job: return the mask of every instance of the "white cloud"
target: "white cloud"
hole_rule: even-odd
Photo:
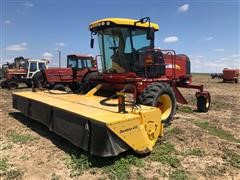
[[[42,55],[43,58],[49,60],[50,60],[54,57],[53,56],[52,54],[48,52],[44,52]]]
[[[189,10],[189,4],[185,4],[181,6],[178,8],[179,13],[180,12],[185,12]]]
[[[218,60],[206,59],[191,59],[191,66],[192,72],[199,72],[210,73],[221,72],[223,68],[228,67],[229,67],[228,63],[226,62],[222,63],[224,62],[219,63]]]
[[[214,50],[220,52],[221,52],[225,50],[222,48],[218,48]]]
[[[5,48],[5,50],[10,51],[23,51],[27,50],[27,43],[26,42],[22,42],[24,43],[10,45]]]
[[[197,56],[195,57],[197,58],[203,58],[205,56],[199,55]]]
[[[62,43],[64,42],[62,42],[56,43],[56,46],[63,47],[67,45],[68,44]]]
[[[230,67],[226,64],[220,63],[213,61],[209,62],[205,62],[205,64],[203,64],[207,67],[214,68],[226,68]]]
[[[33,3],[27,2],[23,4],[25,5],[23,6],[29,7],[33,7],[35,5]]]
[[[168,36],[170,37],[166,37],[164,40],[165,43],[174,43],[178,41],[179,40],[177,36]]]
[[[230,58],[224,57],[219,59],[222,61],[230,60]]]
[[[240,56],[240,54],[234,54],[233,53],[232,58],[239,58]]]
[[[205,40],[208,41],[209,41],[213,39],[213,37],[206,37]]]
[[[232,57],[232,54],[231,56],[221,57],[223,58],[211,59],[206,58],[202,59],[196,57],[198,56],[194,56],[192,59],[191,57],[191,66],[192,72],[203,72],[208,73],[223,72],[221,71],[225,68],[240,68],[240,57]]]
[[[9,20],[5,20],[4,23],[6,24],[10,24],[12,22]]]

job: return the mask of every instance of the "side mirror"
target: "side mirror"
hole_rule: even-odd
[[[91,48],[94,48],[94,40],[95,39],[91,38],[90,45]]]
[[[153,28],[150,27],[147,32],[147,39],[150,40],[154,40],[154,36],[155,32]]]

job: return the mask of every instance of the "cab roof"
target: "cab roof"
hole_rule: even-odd
[[[112,24],[116,25],[131,26],[144,28],[148,28],[149,27],[149,23],[147,22],[143,23],[139,22],[135,24],[135,22],[139,21],[139,20],[124,18],[106,18],[104,19],[98,20],[94,22],[93,22],[89,25],[89,29],[92,30],[93,30],[102,26],[107,26]],[[150,27],[152,27],[155,31],[159,30],[159,28],[158,24],[150,22]]]
[[[44,62],[44,63],[48,61],[47,59],[28,59],[28,62]]]
[[[90,59],[95,58],[91,55],[85,54],[71,54],[67,55],[67,57],[71,57],[82,58],[86,58]]]

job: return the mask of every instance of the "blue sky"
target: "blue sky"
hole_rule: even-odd
[[[191,60],[193,72],[221,72],[224,67],[236,68],[240,67],[240,37],[239,33],[240,19],[240,1],[170,1],[148,0],[117,1],[113,0],[95,1],[54,0],[22,1],[1,0],[1,15],[0,19],[1,29],[1,64],[12,59],[17,56],[37,58],[47,57],[51,59],[51,66],[57,66],[58,56],[56,49],[60,48],[62,52],[62,64],[65,64],[67,54],[76,53],[91,54],[95,55],[99,53],[97,44],[96,42],[94,50],[89,47],[90,35],[88,28],[89,23],[98,19],[109,17],[124,17],[138,19],[142,17],[149,16],[152,21],[159,24],[160,29],[156,34],[155,46],[164,49],[173,49],[178,53],[188,55]]]

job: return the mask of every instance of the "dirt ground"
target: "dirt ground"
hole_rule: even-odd
[[[210,91],[212,98],[212,102],[210,111],[206,113],[197,113],[195,105],[195,91],[186,89],[182,90],[190,104],[184,106],[179,105],[173,122],[170,127],[166,128],[164,137],[159,140],[152,153],[148,156],[140,157],[131,151],[124,153],[117,157],[113,158],[99,158],[90,156],[67,141],[55,134],[49,131],[44,125],[24,117],[17,111],[12,108],[11,101],[11,91],[0,89],[1,94],[0,101],[0,125],[1,129],[0,146],[0,179],[31,179],[35,180],[48,179],[56,180],[61,179],[233,179],[235,180],[240,179],[240,85],[232,83],[221,83],[220,80],[212,80],[209,75],[194,75],[193,82],[196,84],[204,84],[206,90]]]

